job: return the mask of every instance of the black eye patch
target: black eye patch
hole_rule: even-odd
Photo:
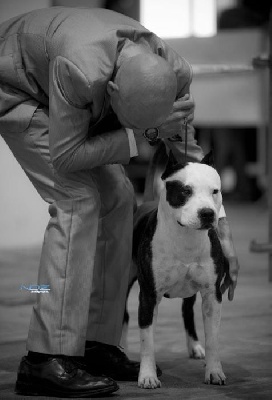
[[[179,181],[169,181],[167,182],[166,183],[166,199],[170,205],[174,208],[178,208],[184,205],[187,201],[192,195],[192,189],[190,186],[184,185]]]

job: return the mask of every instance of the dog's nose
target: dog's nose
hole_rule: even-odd
[[[206,207],[208,208],[203,208],[198,211],[198,215],[200,219],[202,227],[203,228],[210,228],[212,223],[214,222],[215,213],[213,209]]]

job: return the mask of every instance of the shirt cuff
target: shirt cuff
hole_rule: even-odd
[[[226,217],[226,215],[225,210],[223,205],[222,205],[219,212],[219,219],[222,218]]]
[[[136,142],[134,134],[132,129],[126,128],[125,128],[128,138],[129,142],[130,154],[130,158],[138,156],[138,151]]]

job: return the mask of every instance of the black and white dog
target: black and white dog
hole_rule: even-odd
[[[142,388],[158,388],[161,384],[157,376],[154,349],[154,327],[156,320],[158,306],[163,296],[169,298],[183,298],[183,314],[189,353],[193,358],[201,358],[205,356],[206,362],[205,383],[224,384],[226,379],[221,366],[218,353],[218,335],[220,320],[222,296],[220,290],[220,284],[225,274],[228,274],[228,263],[224,255],[216,232],[219,212],[222,202],[220,177],[209,161],[209,155],[204,158],[201,163],[194,163],[178,164],[170,153],[167,166],[162,176],[164,187],[160,195],[159,204],[149,203],[142,203],[137,212],[134,233],[133,254],[134,262],[137,267],[137,275],[140,287],[138,315],[141,341],[141,363],[138,381],[138,386]],[[202,309],[205,333],[205,352],[198,340],[194,323],[193,307],[198,290],[202,297]]]

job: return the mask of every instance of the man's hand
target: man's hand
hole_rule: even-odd
[[[159,129],[159,137],[163,139],[170,138],[182,132],[182,128],[184,124],[184,119],[187,118],[188,122],[193,120],[195,104],[193,98],[188,94],[187,94],[176,101],[173,106],[173,110],[163,124],[158,127],[153,127]],[[141,140],[144,130],[140,129],[133,129],[135,135],[136,141]]]
[[[231,302],[232,301],[234,297],[234,291],[236,287],[237,284],[238,272],[240,268],[239,263],[237,257],[233,257],[228,259],[229,263],[229,273],[225,275],[224,280],[220,288],[222,294],[224,294],[227,289],[228,289],[228,298]]]
[[[178,134],[181,134],[184,123],[185,117],[189,122],[193,121],[195,104],[193,98],[187,94],[185,96],[179,99],[174,103],[172,111],[166,120],[163,124],[159,126],[159,133],[161,138],[170,138]]]
[[[224,277],[223,283],[222,283],[220,288],[222,295],[228,288],[228,298],[231,302],[234,297],[234,291],[236,287],[238,274],[240,268],[237,256],[235,251],[232,237],[228,222],[225,216],[219,220],[217,231],[223,251],[223,252],[229,263],[229,270]]]

